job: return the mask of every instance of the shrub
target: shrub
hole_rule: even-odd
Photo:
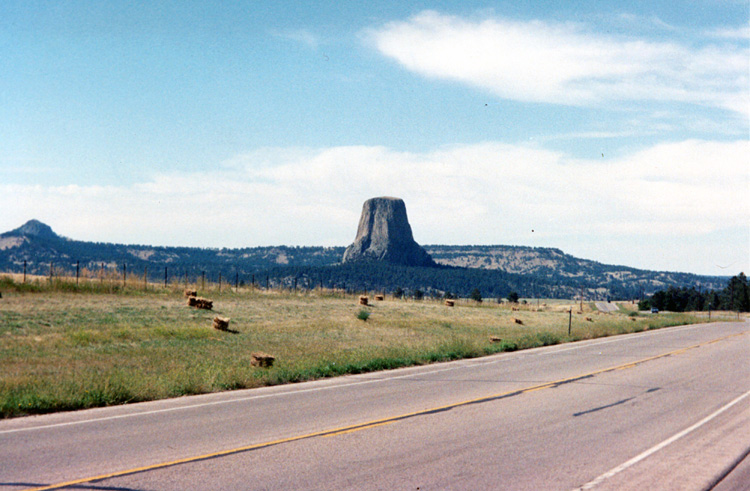
[[[370,312],[364,309],[362,309],[358,312],[357,317],[359,319],[364,321],[368,321],[367,320],[371,314]]]

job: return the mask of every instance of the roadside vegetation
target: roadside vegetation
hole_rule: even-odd
[[[188,308],[183,293],[184,285],[157,286],[140,283],[89,282],[76,285],[74,280],[29,279],[26,283],[9,276],[0,279],[0,417],[11,417],[278,384],[472,357],[708,320],[691,314],[645,314],[637,312],[637,305],[627,303],[615,314],[601,314],[592,310],[592,305],[560,300],[529,300],[524,304],[460,299],[450,308],[442,301],[387,298],[359,306],[358,296],[329,290],[298,291],[219,287],[208,283],[197,294],[214,300],[214,311]],[[270,369],[251,365],[251,353],[260,351],[277,357]],[[228,332],[211,328],[216,315],[231,318]],[[572,330],[568,336],[569,311],[572,307]]]
[[[728,310],[739,312],[750,312],[750,282],[743,272],[731,278],[725,288],[721,290],[707,290],[703,291],[685,287],[681,288],[671,287],[665,290],[659,290],[649,297],[640,301],[639,310],[648,310],[652,308],[677,312],[694,311]]]

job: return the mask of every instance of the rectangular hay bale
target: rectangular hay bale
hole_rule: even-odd
[[[212,310],[213,306],[213,301],[205,298],[199,297],[191,297],[193,296],[189,297],[188,296],[187,305],[193,307],[200,309]]]
[[[253,352],[251,355],[251,365],[266,368],[270,368],[273,364],[275,360],[275,357],[269,354],[261,352]]]
[[[229,327],[230,318],[223,317],[219,316],[218,316],[214,318],[213,323],[213,328],[219,330],[224,331],[228,331]]]

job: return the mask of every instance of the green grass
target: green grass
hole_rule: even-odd
[[[213,285],[198,294],[214,299],[214,312],[188,308],[179,285],[164,288],[151,285],[146,292],[137,283],[116,289],[102,281],[99,288],[70,285],[64,286],[43,280],[25,285],[0,277],[0,413],[1,418],[77,409],[292,382],[466,358],[694,322],[706,322],[705,318],[679,314],[629,315],[626,309],[614,314],[598,314],[586,309],[581,315],[574,314],[572,334],[568,336],[568,309],[573,302],[554,300],[520,306],[516,312],[508,305],[459,301],[450,309],[441,302],[393,300],[375,302],[365,310],[358,305],[358,297],[329,291],[297,292],[216,289]],[[257,368],[250,364],[251,352],[264,351],[277,357],[273,368]],[[211,326],[216,314],[231,318],[230,332],[216,331]],[[492,342],[489,336],[502,337],[502,342]]]

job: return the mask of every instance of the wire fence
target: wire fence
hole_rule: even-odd
[[[63,264],[52,262],[40,266],[39,262],[32,263],[24,260],[22,270],[12,273],[2,273],[17,283],[31,287],[48,287],[59,290],[97,291],[112,292],[126,290],[193,290],[221,292],[246,290],[250,289],[272,291],[296,291],[301,292],[324,291],[330,294],[359,295],[371,293],[386,295],[385,291],[369,291],[363,288],[353,288],[340,281],[327,281],[322,276],[316,277],[305,275],[296,276],[292,275],[276,276],[263,272],[247,272],[237,269],[229,273],[226,267],[214,270],[207,268],[145,265],[139,268],[126,263],[118,264],[111,262],[88,263],[82,267],[80,261]]]

